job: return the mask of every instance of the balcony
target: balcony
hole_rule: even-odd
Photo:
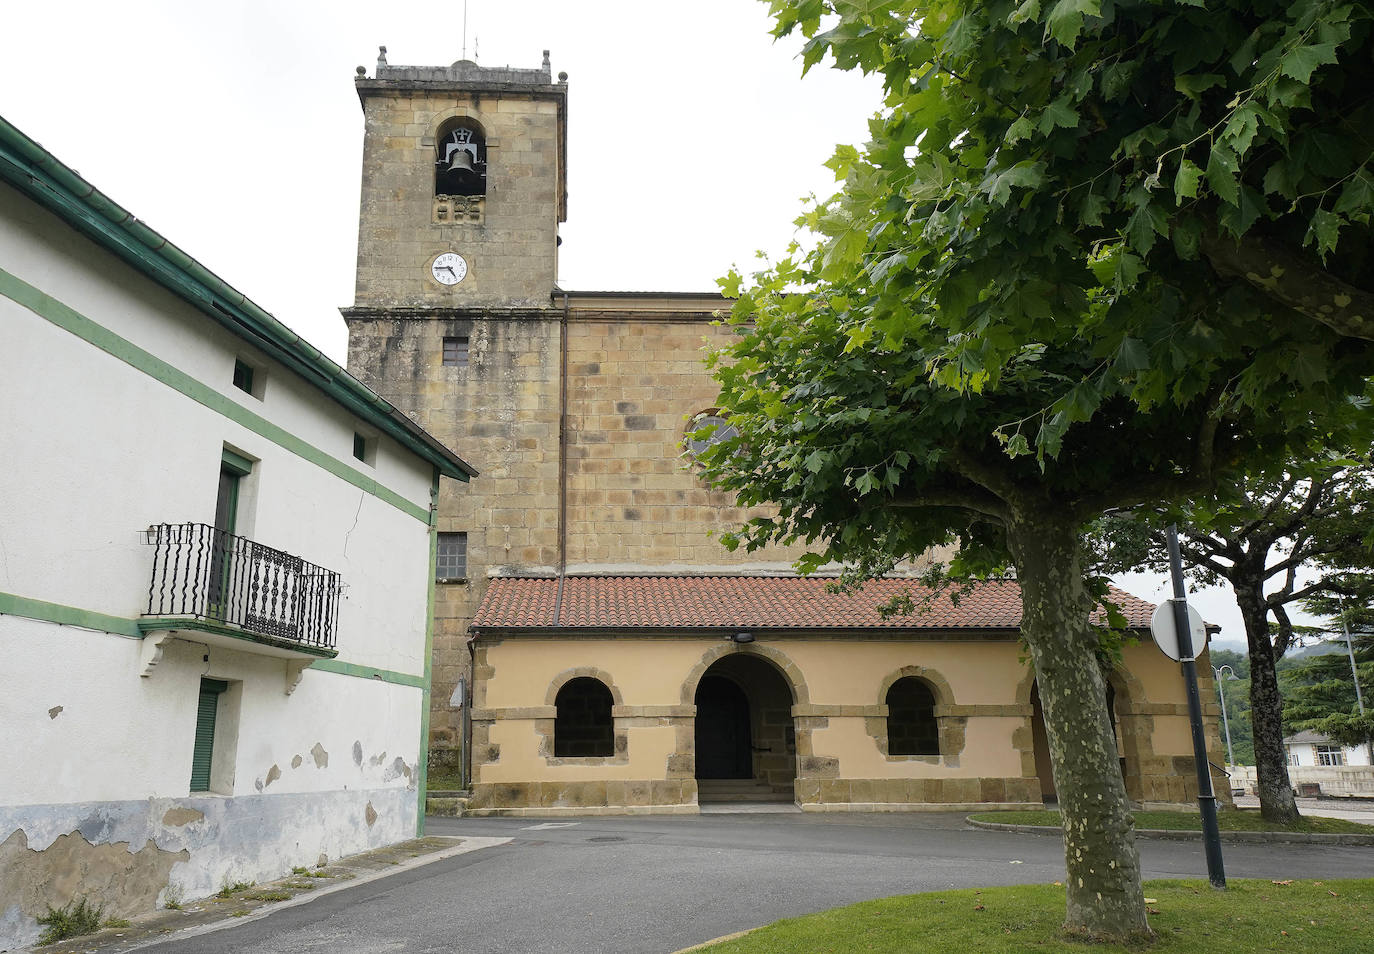
[[[339,574],[284,552],[202,523],[156,524],[145,531],[146,542],[155,549],[147,609],[138,626],[145,635],[145,675],[149,675],[161,657],[162,644],[169,638],[182,638],[297,661],[298,667],[288,667],[288,693],[302,670],[315,658],[334,658],[342,583]]]

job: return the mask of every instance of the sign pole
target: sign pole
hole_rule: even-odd
[[[1201,704],[1176,524],[1170,524],[1166,533],[1174,595],[1172,602],[1180,658],[1186,689],[1198,785],[1198,794],[1209,880],[1213,888],[1224,889],[1226,884],[1217,816],[1216,800],[1212,784],[1203,728]]]

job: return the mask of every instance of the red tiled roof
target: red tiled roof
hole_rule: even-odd
[[[684,629],[717,628],[761,629],[1016,630],[1021,620],[1020,589],[1013,580],[978,582],[955,603],[948,591],[934,598],[926,611],[883,618],[876,607],[908,590],[917,606],[928,590],[915,580],[891,578],[868,582],[860,591],[845,595],[827,592],[828,579],[812,577],[674,576],[568,576],[565,581],[560,620],[555,628],[556,578],[492,578],[472,624],[473,629]],[[1114,588],[1113,595],[1124,610],[1131,628],[1148,628],[1153,605]]]

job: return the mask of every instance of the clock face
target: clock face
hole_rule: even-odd
[[[455,285],[463,280],[467,273],[468,268],[467,263],[462,256],[454,252],[447,252],[438,256],[431,265],[431,272],[434,279],[441,284],[449,286]]]

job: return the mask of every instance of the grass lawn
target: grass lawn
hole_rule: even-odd
[[[1302,817],[1295,825],[1285,826],[1266,822],[1260,816],[1258,809],[1237,809],[1218,812],[1219,826],[1222,831],[1282,831],[1308,833],[1374,834],[1374,825],[1366,825],[1347,820],[1308,816]],[[1153,811],[1134,811],[1135,828],[1192,831],[1201,831],[1200,815],[1188,812]],[[968,816],[974,820],[1010,824],[1062,827],[1059,811],[1038,810],[1034,811],[1003,811],[976,813]]]
[[[1223,892],[1215,891],[1204,881],[1148,881],[1144,890],[1157,940],[1129,947],[1091,945],[1067,939],[1059,932],[1064,913],[1064,888],[1056,884],[954,891],[887,898],[778,922],[730,941],[700,949],[715,954],[978,954],[1082,954],[1121,950],[1195,954],[1248,954],[1273,951],[1292,954],[1370,954],[1374,949],[1374,880],[1291,881],[1236,880]]]

